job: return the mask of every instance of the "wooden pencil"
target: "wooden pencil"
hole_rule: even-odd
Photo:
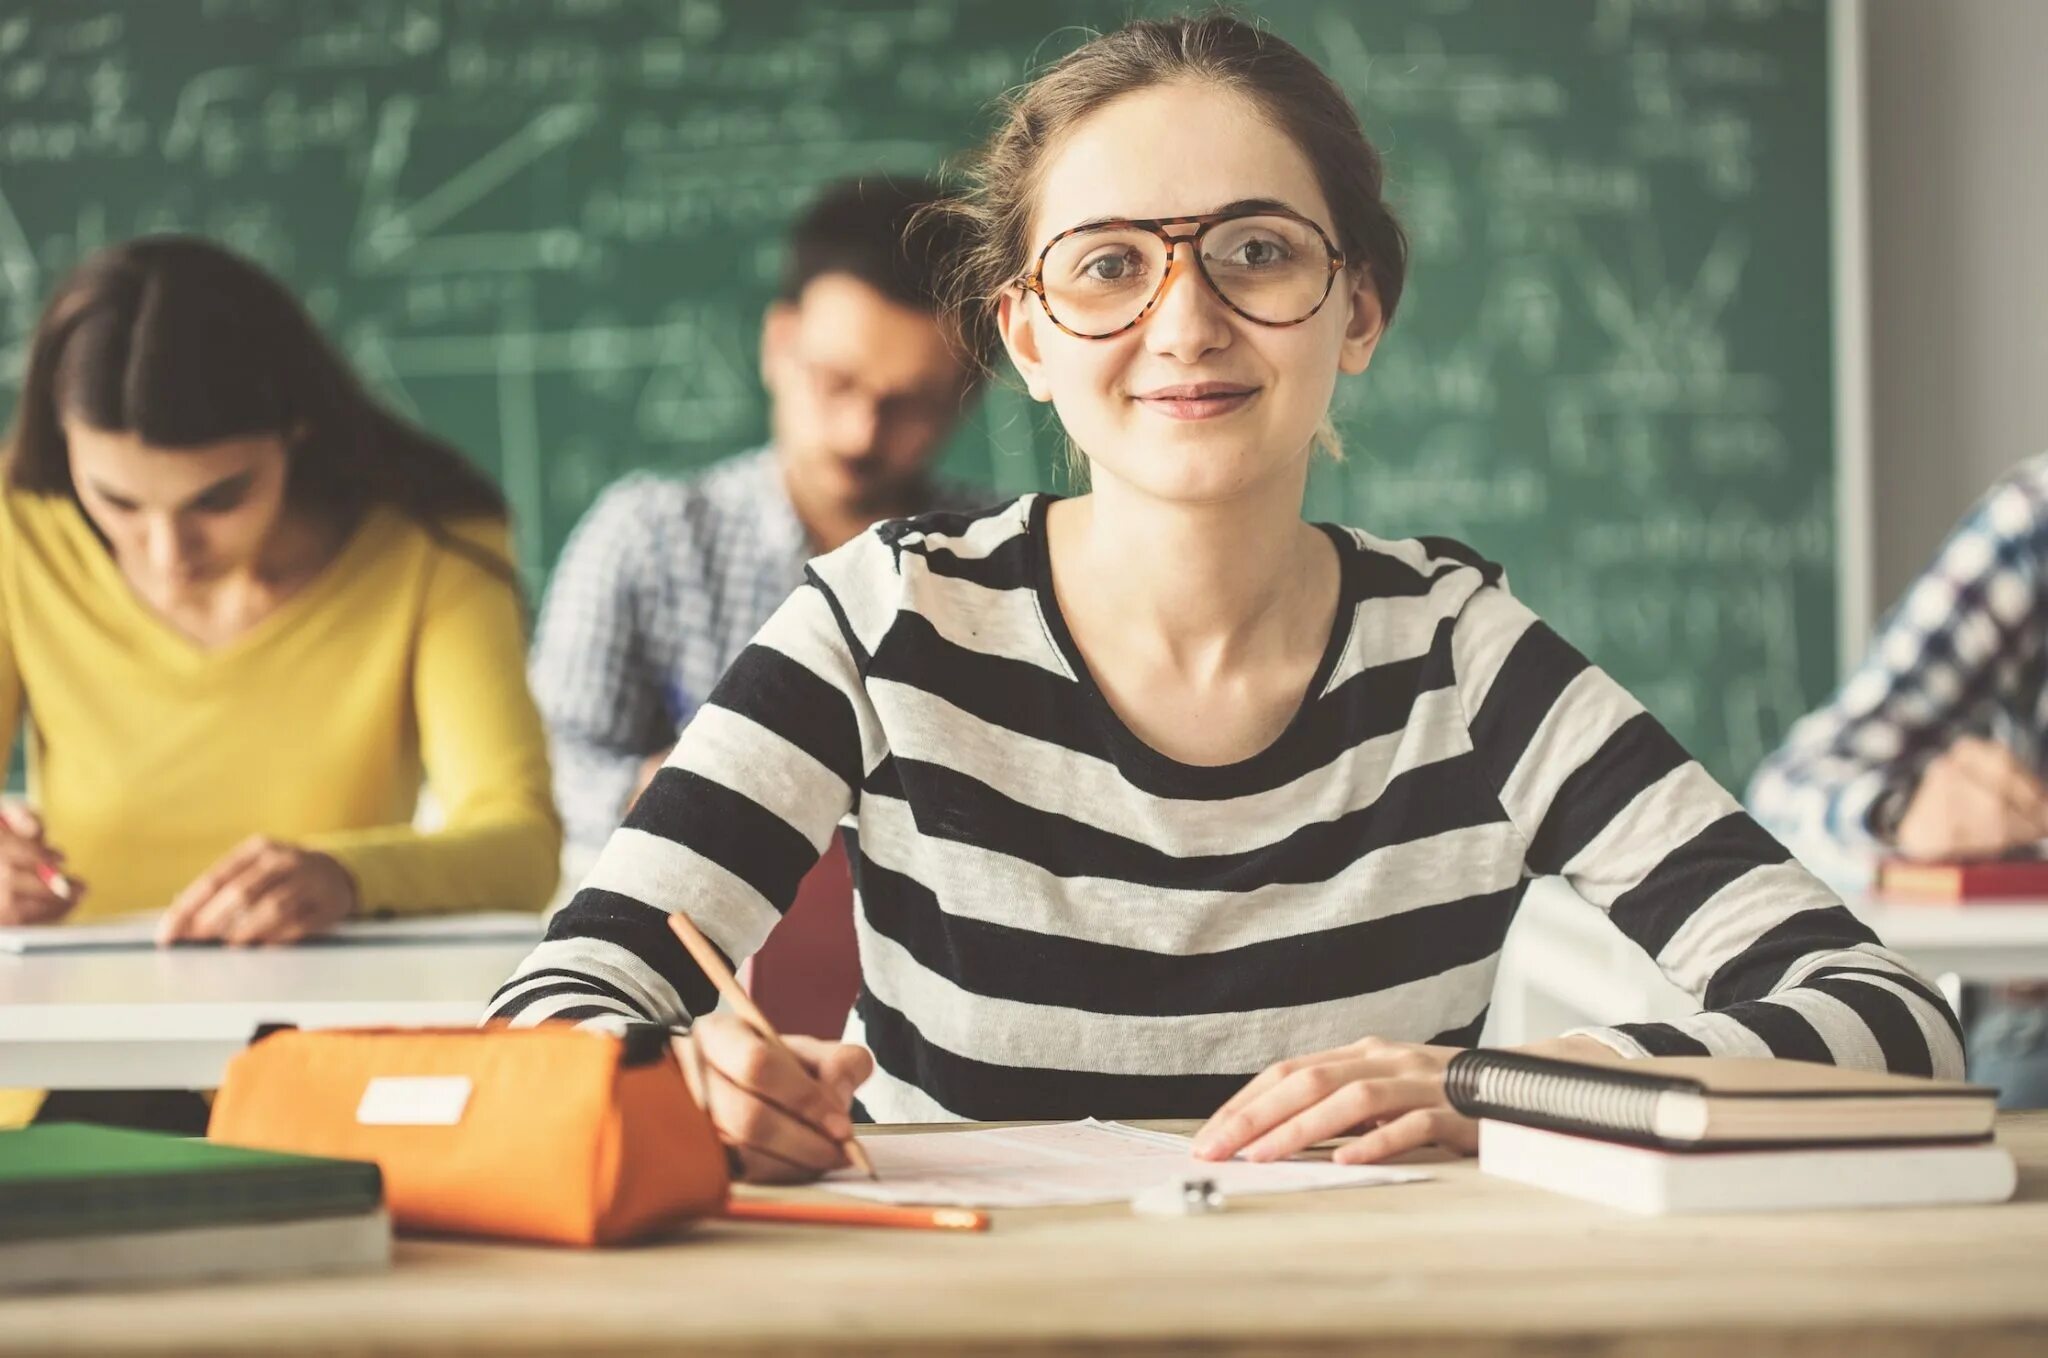
[[[684,913],[678,911],[668,915],[669,926],[697,964],[736,1013],[767,1042],[794,1060],[798,1059],[728,968],[719,952]],[[872,1180],[879,1178],[871,1160],[857,1139],[849,1135],[843,1143],[848,1159]]]
[[[988,1229],[989,1219],[985,1212],[957,1207],[930,1208],[860,1203],[829,1203],[736,1197],[728,1201],[721,1214],[732,1219],[793,1224],[834,1225],[883,1228],[982,1231]]]

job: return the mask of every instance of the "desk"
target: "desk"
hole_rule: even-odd
[[[1581,900],[1557,878],[1533,881],[1504,951],[1486,1043],[1508,1045],[1555,1035],[1573,1027],[1636,1020],[1672,1020],[1698,1011],[1698,1003],[1665,980],[1651,961],[1600,912]],[[1975,905],[1965,908],[1889,903],[1858,884],[1836,883],[1846,904],[1882,941],[1942,988],[1952,1007],[1959,1005],[1963,984],[2048,980],[2048,901]]]
[[[2048,902],[1982,904],[1965,907],[1889,903],[1871,894],[1849,894],[1844,897],[1850,907],[1884,942],[1929,975],[1953,975],[1970,982],[2034,981],[2048,980]]]
[[[1432,1183],[1240,1201],[1216,1218],[1148,1220],[1115,1206],[999,1213],[987,1236],[712,1223],[666,1244],[600,1253],[406,1239],[390,1274],[10,1301],[0,1308],[0,1353],[213,1354],[840,1354],[1299,1353],[1478,1358],[1500,1355],[1768,1355],[1968,1358],[2048,1353],[2048,1112],[2004,1115],[2000,1135],[2023,1163],[2018,1202],[1992,1207],[1645,1220],[1480,1176],[1470,1160],[1432,1166]]]
[[[262,1022],[285,1022],[307,1027],[354,1025],[471,1025],[483,1015],[485,1002],[538,940],[534,940],[449,943],[358,944],[269,949],[184,948],[0,954],[0,1088],[212,1088],[229,1060]]]

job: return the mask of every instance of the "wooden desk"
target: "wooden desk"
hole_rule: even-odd
[[[1158,1221],[1115,1207],[1001,1213],[985,1237],[716,1223],[658,1247],[590,1252],[403,1240],[393,1273],[149,1293],[36,1298],[0,1303],[0,1353],[230,1354],[359,1353],[442,1355],[595,1354],[1312,1353],[1478,1358],[1484,1355],[1938,1355],[1942,1358],[2048,1353],[2048,1112],[2003,1117],[2000,1135],[2023,1162],[2019,1201],[1990,1208],[1641,1219],[1481,1177],[1470,1160],[1437,1165],[1432,1183],[1242,1201],[1217,1217]]]

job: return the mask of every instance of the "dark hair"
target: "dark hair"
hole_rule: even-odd
[[[966,191],[925,211],[924,219],[946,219],[965,238],[942,287],[945,310],[969,353],[993,353],[994,307],[1003,290],[1027,268],[1031,222],[1045,159],[1060,137],[1084,118],[1120,96],[1179,80],[1212,84],[1243,95],[1298,146],[1311,165],[1333,216],[1338,246],[1355,267],[1369,271],[1385,321],[1391,321],[1404,287],[1408,250],[1405,234],[1385,200],[1383,164],[1348,100],[1328,75],[1296,47],[1225,10],[1197,16],[1135,22],[1085,43],[1003,98],[992,135],[965,165]]]
[[[782,279],[781,298],[793,301],[812,280],[827,273],[846,273],[900,304],[933,313],[941,307],[940,283],[962,246],[962,231],[952,217],[931,215],[927,209],[948,199],[946,192],[927,179],[901,181],[880,177],[841,182],[826,189],[798,222],[793,230]]]
[[[62,419],[67,416],[107,432],[130,433],[156,448],[189,448],[237,437],[275,434],[288,442],[290,502],[340,519],[386,503],[419,520],[440,538],[443,521],[464,517],[507,518],[507,504],[498,488],[451,446],[376,404],[291,294],[260,268],[214,243],[188,236],[141,237],[91,255],[56,289],[31,339],[18,410],[4,453],[8,480],[15,489],[47,495],[75,494]],[[509,564],[499,560],[494,569],[509,578]]]

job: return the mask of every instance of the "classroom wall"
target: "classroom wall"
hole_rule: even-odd
[[[1869,171],[1875,608],[1891,606],[1981,489],[2020,460],[2048,448],[2048,170],[2041,147],[2048,130],[2048,4],[2040,0],[1868,0],[1865,13]]]

